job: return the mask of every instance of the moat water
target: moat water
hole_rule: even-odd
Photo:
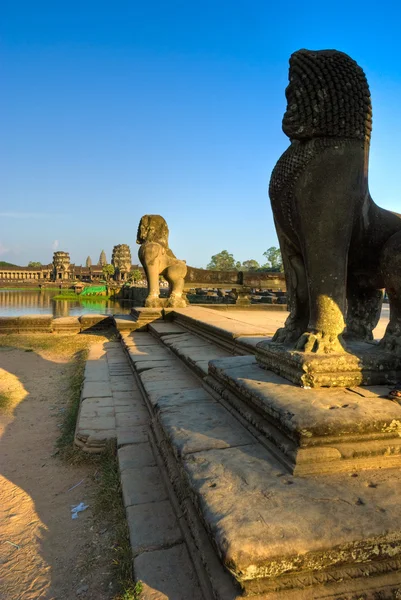
[[[78,316],[89,312],[104,314],[129,314],[133,303],[129,301],[90,299],[86,298],[70,300],[55,300],[54,297],[61,292],[55,289],[51,290],[34,291],[26,289],[16,290],[2,288],[0,291],[0,316],[17,316],[31,314],[51,314],[55,317]]]

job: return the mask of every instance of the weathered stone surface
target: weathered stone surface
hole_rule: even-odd
[[[144,406],[142,409],[138,409],[127,412],[120,412],[116,413],[116,425],[122,429],[127,430],[133,426],[142,425],[146,424],[149,420],[149,414],[146,408]]]
[[[133,444],[148,443],[148,427],[143,425],[139,425],[127,429],[117,428],[117,445],[120,447],[129,444]]]
[[[143,553],[134,559],[134,570],[137,579],[142,582],[143,590],[141,594],[143,600],[203,600],[203,596],[200,590],[198,582],[191,562],[188,553],[184,544],[180,544],[168,549],[160,550]]]
[[[209,372],[212,379],[206,379],[213,388],[213,380],[219,384],[224,398],[233,403],[231,394],[243,401],[245,407],[249,406],[255,409],[254,417],[239,407],[240,412],[272,442],[289,468],[295,469],[299,473],[317,472],[363,468],[393,467],[401,464],[401,405],[379,396],[368,399],[347,389],[301,389],[271,372],[259,369],[254,357],[245,356],[212,361],[209,366]]]
[[[170,355],[170,357],[164,360],[146,361],[140,361],[135,364],[135,369],[138,374],[142,373],[144,371],[160,367],[164,368],[177,367],[177,358]]]
[[[159,322],[154,322],[149,325],[149,331],[153,332],[157,337],[163,337],[173,335],[183,335],[188,334],[186,330],[177,324],[172,321],[161,321]]]
[[[137,384],[131,375],[129,376],[110,377],[110,386],[113,393],[116,392],[130,391],[134,392],[138,390]]]
[[[113,397],[115,406],[122,406],[137,405],[138,403],[142,404],[142,393],[138,390],[131,390],[127,391],[113,391]]]
[[[98,363],[95,361],[88,361],[85,366],[84,377],[86,382],[109,382],[109,371],[106,362]]]
[[[118,456],[120,471],[122,471],[128,468],[139,468],[147,466],[154,466],[156,463],[151,447],[149,443],[139,443],[141,444],[127,445],[118,449]]]
[[[131,360],[134,364],[141,362],[148,362],[164,360],[171,360],[172,356],[168,351],[161,348],[157,348],[157,350],[142,351],[129,349],[129,356]]]
[[[213,448],[225,448],[233,446],[239,446],[252,443],[256,440],[248,432],[227,410],[216,402],[200,402],[168,407],[159,404],[157,417],[175,453],[183,455]]]
[[[380,346],[369,343],[350,341],[347,345],[348,352],[329,353],[324,355],[294,350],[291,346],[266,341],[258,344],[256,348],[256,357],[260,366],[276,373],[299,385],[306,387],[351,387],[361,385],[387,385],[391,383],[395,383],[401,379],[401,359],[395,355],[384,351]]]
[[[124,343],[127,347],[136,346],[160,346],[160,342],[148,333],[144,332],[137,332],[129,334],[122,334],[122,336]]]
[[[58,317],[54,318],[52,324],[52,328],[54,333],[78,333],[80,330],[80,322],[78,317],[68,316],[70,317]]]
[[[112,327],[114,323],[111,316],[106,315],[102,314],[88,313],[89,314],[82,315],[79,319],[81,326],[81,330],[91,329],[96,330],[105,329]]]
[[[121,478],[124,506],[128,506],[145,503],[162,501],[167,499],[167,494],[162,482],[161,475],[157,466],[148,466],[150,467],[132,468],[127,468],[121,474]]]
[[[119,332],[133,331],[137,329],[139,323],[130,315],[113,315],[114,324],[116,328]]]
[[[201,387],[197,388],[194,388],[174,393],[167,393],[158,400],[156,407],[157,410],[162,410],[166,408],[177,406],[178,407],[187,404],[196,404],[200,402],[212,402],[214,401],[208,393]]]
[[[95,398],[108,397],[112,396],[112,392],[109,381],[96,382],[92,381],[84,381],[84,384],[81,396],[82,399],[91,398]]]
[[[158,502],[154,502],[127,507],[127,519],[130,535],[131,547],[134,556],[142,552],[147,551],[156,550],[176,544],[182,541],[182,535],[169,500]]]
[[[114,416],[93,416],[91,413],[87,418],[84,414],[79,420],[79,427],[83,429],[106,430],[110,430],[115,429],[116,423]]]
[[[262,446],[253,445],[190,454],[184,461],[189,487],[200,509],[205,525],[212,535],[219,554],[223,562],[250,593],[336,581],[350,577],[393,571],[401,567],[401,518],[398,507],[401,478],[398,471],[361,472],[358,477],[340,476],[322,476],[318,478],[295,478],[285,473],[283,469]],[[292,575],[298,575],[290,586],[289,581]]]
[[[143,383],[148,382],[157,382],[161,381],[165,382],[178,381],[193,381],[192,376],[188,372],[188,370],[181,366],[178,361],[173,367],[156,367],[142,372],[140,376]]]

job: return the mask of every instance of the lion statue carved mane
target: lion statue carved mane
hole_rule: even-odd
[[[372,331],[379,319],[384,287],[389,295],[391,318],[381,344],[384,350],[401,354],[401,216],[378,207],[371,198],[368,186],[368,164],[372,117],[370,93],[364,72],[347,54],[333,50],[313,51],[299,50],[290,57],[289,84],[286,90],[287,109],[283,119],[283,130],[292,143],[276,164],[270,180],[269,193],[284,263],[290,314],[284,326],[276,332],[273,341],[294,344],[298,351],[322,353],[345,352],[343,334],[351,339],[369,340],[373,338]]]
[[[168,246],[168,238],[169,232],[167,224],[164,218],[159,215],[144,215],[141,219],[138,227],[137,238],[137,242],[140,246],[138,253],[139,258],[145,272],[148,284],[148,293],[145,303],[145,307],[160,307],[162,303],[159,297],[159,276],[161,275],[166,279],[170,286],[169,295],[166,306],[171,307],[183,307],[187,306],[187,301],[183,295],[184,283],[184,279],[187,272],[187,267],[185,261],[178,260]]]

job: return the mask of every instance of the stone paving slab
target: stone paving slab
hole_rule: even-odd
[[[179,456],[214,448],[225,448],[253,444],[255,439],[225,408],[216,402],[204,402],[200,401],[196,403],[184,404],[180,406],[170,407],[159,404],[157,418],[175,453]]]
[[[144,425],[137,425],[129,429],[117,428],[117,443],[118,447],[120,447],[129,444],[139,444],[148,442],[148,426]]]
[[[157,502],[152,502],[148,504],[133,505],[127,507],[127,518],[130,536],[131,547],[134,556],[142,552],[160,549],[164,547],[168,547],[183,541],[181,532],[169,500]]]
[[[178,407],[187,404],[197,404],[200,402],[215,402],[211,396],[205,391],[203,387],[196,387],[179,392],[171,393],[167,393],[159,398],[155,408],[162,411],[163,409],[176,406]]]
[[[146,382],[158,382],[160,381],[165,382],[169,382],[168,386],[171,381],[192,381],[192,375],[189,375],[188,370],[181,366],[177,360],[177,364],[173,367],[173,365],[167,368],[163,367],[159,367],[147,370],[141,372],[140,376],[143,383]]]
[[[85,382],[109,382],[109,372],[106,361],[101,364],[97,364],[93,361],[86,363],[84,374]]]
[[[133,346],[142,347],[155,346],[159,347],[161,342],[145,332],[135,332],[134,334],[124,335],[123,333],[122,337],[124,344],[129,348]]]
[[[173,334],[178,335],[187,334],[186,330],[177,324],[171,321],[166,321],[162,322],[154,322],[149,325],[148,330],[154,333],[156,336],[161,337],[167,336]]]
[[[155,458],[150,445],[147,441],[146,443],[137,444],[124,446],[118,449],[118,456],[120,471],[123,471],[128,468],[139,468],[149,466],[155,466],[156,464]]]
[[[334,581],[339,577],[347,578],[354,567],[358,575],[381,572],[381,566],[386,560],[390,571],[395,560],[401,566],[401,515],[399,509],[399,495],[401,491],[401,475],[399,470],[370,472],[362,471],[355,477],[336,475],[303,478],[290,476],[262,445],[254,445],[195,453],[190,455],[184,462],[190,489],[195,496],[208,530],[212,532],[218,552],[224,563],[236,576],[249,593],[271,589],[269,581],[279,589],[281,581],[291,574],[297,575],[301,583],[307,579],[303,572],[312,570],[314,583],[330,581],[332,572]],[[336,569],[342,567],[337,575],[331,569]],[[379,571],[375,565],[375,561],[379,561]]]
[[[167,500],[168,496],[161,479],[158,466],[148,466],[150,467],[132,468],[127,468],[121,474],[121,478],[124,506],[127,507],[133,505],[142,504],[152,502],[158,502],[163,500]]]
[[[147,361],[136,362],[135,366],[136,372],[139,374],[144,371],[151,369],[160,367],[164,368],[175,367],[177,366],[177,361],[176,357],[170,355],[169,357],[163,360]]]
[[[92,381],[84,381],[83,389],[81,395],[82,399],[89,398],[95,398],[108,397],[112,396],[112,393],[109,381],[96,382]]]
[[[184,544],[180,544],[168,549],[159,550],[144,553],[134,559],[134,571],[138,580],[142,582],[143,589],[141,595],[141,600],[203,600],[203,596],[200,589],[188,552]]]
[[[116,421],[116,426],[122,429],[127,430],[138,425],[143,425],[149,422],[149,414],[147,409],[144,406],[143,408],[129,411],[130,412],[118,412],[115,417]]]

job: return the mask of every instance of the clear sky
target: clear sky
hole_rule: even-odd
[[[205,266],[212,255],[226,248],[238,260],[263,260],[262,252],[277,243],[267,191],[270,172],[288,142],[281,129],[290,54],[300,48],[318,49],[333,48],[349,53],[365,70],[370,84],[373,104],[373,131],[370,168],[370,188],[375,201],[383,207],[401,212],[401,10],[399,2],[340,1],[200,0],[51,0],[3,0],[0,7],[0,110],[2,126],[0,140],[0,259],[24,265],[31,259],[50,263],[54,249],[69,251],[73,262],[81,265],[89,254],[96,263],[103,247],[110,261],[113,244],[128,243],[136,263],[136,230],[141,215],[148,213],[162,214],[169,224],[171,249],[193,266]]]

